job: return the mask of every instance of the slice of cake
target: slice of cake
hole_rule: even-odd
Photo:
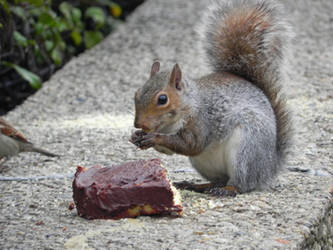
[[[88,169],[78,166],[73,183],[73,197],[79,216],[89,219],[106,219],[110,218],[115,219],[130,217],[135,217],[141,215],[150,215],[163,214],[181,215],[182,211],[181,200],[179,193],[171,184],[167,176],[167,172],[165,168],[161,166],[161,161],[157,159],[142,160],[109,167],[103,167],[96,166]]]

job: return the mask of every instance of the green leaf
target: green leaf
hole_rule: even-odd
[[[71,9],[73,8],[72,5],[67,2],[62,2],[59,7],[60,12],[62,13],[67,20],[71,20]]]
[[[9,6],[6,0],[0,0],[0,4],[4,10],[5,10],[8,15],[10,12]]]
[[[54,42],[51,40],[46,40],[44,44],[45,44],[45,48],[47,52],[50,52],[54,47]]]
[[[19,6],[11,6],[10,8],[11,12],[15,14],[17,16],[23,19],[24,20],[26,20],[26,16],[25,12],[23,8]]]
[[[84,34],[84,38],[85,46],[86,48],[90,48],[94,46],[98,43],[103,39],[103,36],[101,32],[97,31],[85,31]]]
[[[29,82],[30,86],[35,89],[39,89],[41,87],[42,83],[40,77],[34,73],[15,64],[8,62],[1,62],[6,66],[12,68],[24,79]]]
[[[121,16],[122,12],[122,11],[121,7],[117,4],[114,4],[114,3],[110,5],[110,8],[112,16],[116,17],[116,18],[120,16]]]
[[[82,13],[80,9],[78,8],[73,7],[73,6],[66,2],[62,2],[59,8],[61,12],[64,16],[66,21],[67,21],[69,27],[67,27],[72,29],[76,27],[77,29],[80,25],[80,29],[83,26],[81,21],[82,15]]]
[[[36,44],[37,44],[35,40],[30,40],[32,39],[28,40],[27,41],[29,46],[36,46]]]
[[[54,35],[53,37],[53,41],[54,41],[56,45],[54,45],[60,49],[60,50],[64,51],[66,48],[66,44],[58,31],[55,31],[53,35]]]
[[[53,41],[54,37],[54,33],[50,30],[52,29],[48,29],[46,26],[45,28],[41,34],[40,35],[44,41],[45,40],[52,39]]]
[[[62,32],[70,29],[71,28],[69,23],[63,18],[61,18],[58,22],[57,29],[58,27],[59,32]]]
[[[43,12],[39,17],[39,22],[50,27],[54,27],[57,26],[57,21],[51,14],[47,12]]]
[[[110,9],[111,13],[113,17],[119,17],[122,13],[122,9],[119,5],[114,2],[110,0],[96,0],[96,2],[105,6],[108,6]]]
[[[20,0],[17,2],[22,3],[28,3],[34,6],[42,6],[44,3],[45,2],[43,1],[48,2],[44,0]]]
[[[85,17],[88,18],[92,18],[96,24],[96,28],[98,29],[104,25],[105,21],[105,14],[102,8],[96,7],[89,7],[85,12]]]
[[[29,14],[32,16],[39,17],[40,16],[42,12],[41,8],[33,8],[29,9]]]
[[[34,55],[36,55],[40,54],[40,48],[38,44],[36,42],[33,46],[34,51]]]
[[[71,32],[71,36],[73,41],[76,46],[79,46],[82,42],[82,37],[79,31],[78,30],[74,30]]]
[[[40,35],[44,30],[44,25],[42,23],[38,22],[34,24],[33,28],[36,34],[36,35]]]
[[[21,46],[26,47],[28,46],[28,42],[27,38],[20,33],[21,32],[15,31],[14,30],[13,35],[14,39],[20,47]]]
[[[57,66],[61,65],[62,61],[62,57],[60,51],[56,48],[54,49],[53,49],[51,53],[51,57],[54,62]]]
[[[82,14],[81,10],[77,8],[73,8],[72,13],[73,22],[76,24],[82,23],[81,22]]]
[[[35,44],[34,49],[35,61],[36,59],[37,64],[44,64],[49,58],[49,56],[45,54],[41,51],[40,46],[37,44]],[[47,63],[49,63],[48,61]]]
[[[4,28],[3,27],[3,24],[1,22],[0,24],[0,29]]]
[[[58,47],[63,51],[65,51],[67,45],[66,44],[63,40],[62,40],[58,42]]]

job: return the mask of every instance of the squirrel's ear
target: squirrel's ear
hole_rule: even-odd
[[[180,68],[178,64],[174,64],[176,65],[174,66],[170,77],[170,81],[169,84],[170,84],[176,88],[176,89],[181,90],[183,86],[182,81],[181,83],[182,77],[182,73]]]
[[[154,76],[159,70],[160,68],[160,63],[159,61],[155,61],[152,66],[151,71],[150,77]]]

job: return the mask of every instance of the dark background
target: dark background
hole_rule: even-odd
[[[74,54],[65,55],[61,64],[56,66],[52,61],[39,65],[34,62],[34,56],[32,51],[28,49],[23,49],[15,44],[13,37],[13,32],[16,30],[20,30],[25,29],[25,35],[29,36],[30,31],[26,32],[27,25],[14,15],[9,15],[0,5],[0,23],[4,26],[0,31],[0,62],[2,61],[12,62],[38,75],[45,82],[53,73],[64,65],[69,61],[71,57],[77,55],[85,50],[85,46],[76,46]],[[0,63],[0,116],[5,114],[20,104],[29,96],[33,94],[38,90],[31,87],[29,83],[25,80],[14,70],[4,66]],[[145,1],[143,0],[114,0],[114,2],[120,6],[122,11],[121,16],[116,18],[126,22],[126,17],[139,5]],[[78,1],[73,0],[71,1],[65,1],[83,10],[89,5],[93,5],[93,1],[84,0]],[[52,3],[52,10],[60,12],[57,9],[63,1],[58,1],[54,0]],[[86,27],[94,26],[93,20],[86,20]],[[102,30],[104,36],[108,35],[112,30],[111,28]],[[111,13],[105,9],[105,13],[109,14]],[[95,5],[98,5],[97,1]]]

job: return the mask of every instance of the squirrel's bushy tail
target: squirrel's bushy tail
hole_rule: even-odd
[[[284,100],[280,91],[280,83],[283,77],[282,71],[286,50],[289,44],[292,32],[289,26],[284,20],[284,15],[280,5],[270,0],[214,0],[210,8],[204,21],[204,48],[208,56],[209,63],[213,66],[215,72],[229,72],[243,77],[253,83],[263,91],[269,99],[275,112],[277,124],[277,150],[280,161],[284,160],[285,153],[290,141],[290,121],[288,112],[285,106]]]

